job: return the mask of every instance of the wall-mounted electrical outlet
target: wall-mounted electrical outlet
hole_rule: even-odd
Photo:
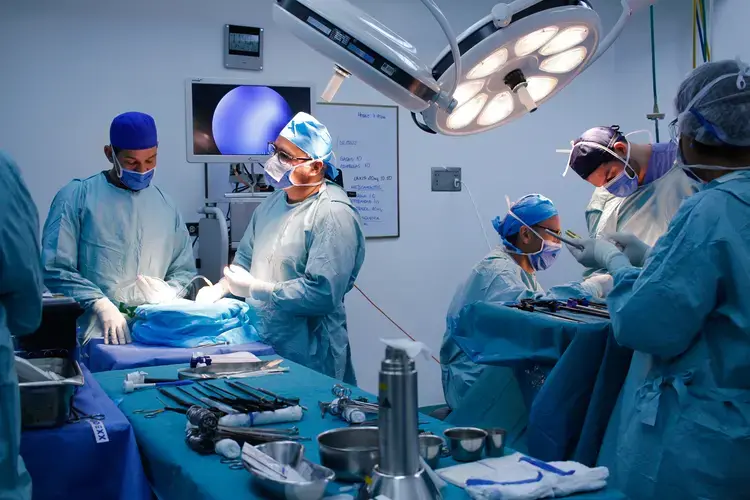
[[[435,192],[452,192],[461,191],[461,168],[455,167],[433,167],[431,170],[431,190]]]

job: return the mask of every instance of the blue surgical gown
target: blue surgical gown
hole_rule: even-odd
[[[653,149],[644,183],[636,192],[627,197],[617,197],[600,187],[595,190],[586,209],[586,220],[590,238],[600,238],[604,233],[630,232],[652,247],[659,237],[666,232],[669,224],[683,201],[697,192],[701,184],[693,176],[677,166],[675,160],[677,152],[675,143],[659,143],[653,145]],[[597,270],[587,270],[586,277]],[[597,272],[607,272],[601,269]]]
[[[255,278],[276,284],[269,301],[261,302],[251,298],[247,301],[257,309],[260,319],[258,328],[261,339],[273,347],[278,354],[290,360],[347,383],[356,384],[346,323],[344,297],[352,288],[365,258],[365,240],[359,216],[345,192],[335,184],[326,181],[318,193],[298,203],[289,204],[284,191],[274,192],[255,210],[234,259],[234,264],[248,270]]]
[[[724,499],[748,498],[747,476],[750,467],[750,290],[750,171],[741,171],[726,175],[706,185],[703,190],[685,201],[670,225],[668,232],[658,241],[642,270],[628,267],[614,272],[615,287],[607,299],[616,341],[622,345],[652,358],[640,384],[626,383],[614,457],[609,457],[615,464],[612,477],[615,486],[634,499],[648,498],[675,499],[709,498]]]
[[[31,498],[31,480],[19,455],[21,426],[18,382],[15,369],[14,352],[11,335],[15,336],[33,333],[40,325],[42,304],[42,274],[40,262],[34,256],[39,255],[38,231],[39,223],[37,210],[14,162],[0,150],[0,184],[3,192],[0,198],[0,306],[0,499],[27,500]]]
[[[103,172],[82,180],[74,180],[61,189],[53,200],[43,231],[42,242],[42,257],[44,268],[44,282],[50,291],[74,298],[84,308],[88,309],[96,300],[107,297],[116,304],[123,303],[128,306],[136,306],[144,303],[132,293],[137,276],[142,275],[163,279],[178,290],[187,285],[196,274],[195,261],[188,231],[176,206],[158,187],[152,185],[138,192],[114,186]],[[81,318],[80,324],[86,327],[91,326],[93,318],[89,312]],[[89,330],[86,334],[91,337],[93,331]]]
[[[475,302],[499,303],[514,302],[530,298],[591,298],[590,294],[577,282],[552,288],[547,295],[537,281],[536,276],[523,270],[505,250],[503,245],[498,245],[481,261],[473,268],[469,277],[457,290],[449,307],[446,319],[446,330],[444,334],[440,352],[443,390],[446,401],[451,408],[457,409],[466,393],[485,370],[487,366],[474,363],[458,345],[454,339],[460,313],[464,307]],[[541,374],[530,374],[530,378],[539,377]],[[507,375],[512,372],[508,368]]]

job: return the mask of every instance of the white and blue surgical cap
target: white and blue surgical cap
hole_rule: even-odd
[[[540,194],[530,194],[523,197],[517,201],[511,206],[509,211],[513,213],[515,217],[509,214],[502,218],[497,216],[492,222],[493,226],[505,243],[508,237],[518,233],[524,224],[531,227],[558,215],[558,211],[550,199]]]
[[[676,109],[679,115],[677,124],[679,134],[694,138],[697,142],[711,146],[729,145],[734,146],[750,146],[750,66],[739,60],[725,60],[704,64],[692,71],[682,83],[675,99]]]
[[[332,150],[333,146],[331,136],[327,128],[315,118],[309,114],[302,112],[298,112],[292,119],[281,131],[280,135],[291,142],[314,159],[323,161],[327,167],[327,172],[333,180],[338,176],[338,171],[331,161],[333,154]]]

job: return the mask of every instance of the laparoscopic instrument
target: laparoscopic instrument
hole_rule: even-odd
[[[544,229],[546,232],[556,238],[570,246],[580,249],[583,249],[583,245],[575,239],[581,239],[571,231],[567,231],[563,234],[557,233],[548,229]]]
[[[611,318],[604,304],[595,304],[583,299],[570,299],[566,301],[525,299],[516,304],[512,304],[509,306],[529,312],[537,312],[559,318],[564,320],[582,323],[583,321],[564,315],[558,314],[560,311],[571,312],[584,315],[593,316],[604,319]]]

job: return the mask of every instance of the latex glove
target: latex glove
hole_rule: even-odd
[[[126,318],[110,300],[106,297],[96,301],[92,307],[94,312],[97,316],[103,330],[104,344],[127,344],[132,342]]]
[[[601,274],[590,277],[582,282],[582,287],[595,298],[602,299],[606,298],[613,288],[613,279],[611,275],[607,274]]]
[[[606,268],[609,272],[613,272],[620,268],[630,265],[627,257],[620,252],[614,244],[608,241],[604,240],[580,239],[575,242],[582,246],[580,248],[565,244],[570,252],[582,266],[590,268]]]
[[[146,302],[150,304],[160,304],[172,301],[177,298],[177,291],[165,282],[159,279],[146,276],[138,276],[136,283],[138,288],[144,296]]]
[[[205,286],[200,289],[196,295],[195,302],[199,304],[213,304],[225,296],[229,291],[226,280],[222,279],[217,284],[210,286]]]
[[[633,233],[617,232],[603,235],[605,238],[613,242],[622,249],[623,254],[627,257],[632,265],[638,267],[643,267],[646,259],[652,248],[637,237]]]
[[[247,298],[251,297],[257,300],[265,301],[269,300],[274,288],[273,284],[255,278],[246,270],[238,266],[232,265],[224,269],[224,275],[227,281],[230,290],[233,295]]]

